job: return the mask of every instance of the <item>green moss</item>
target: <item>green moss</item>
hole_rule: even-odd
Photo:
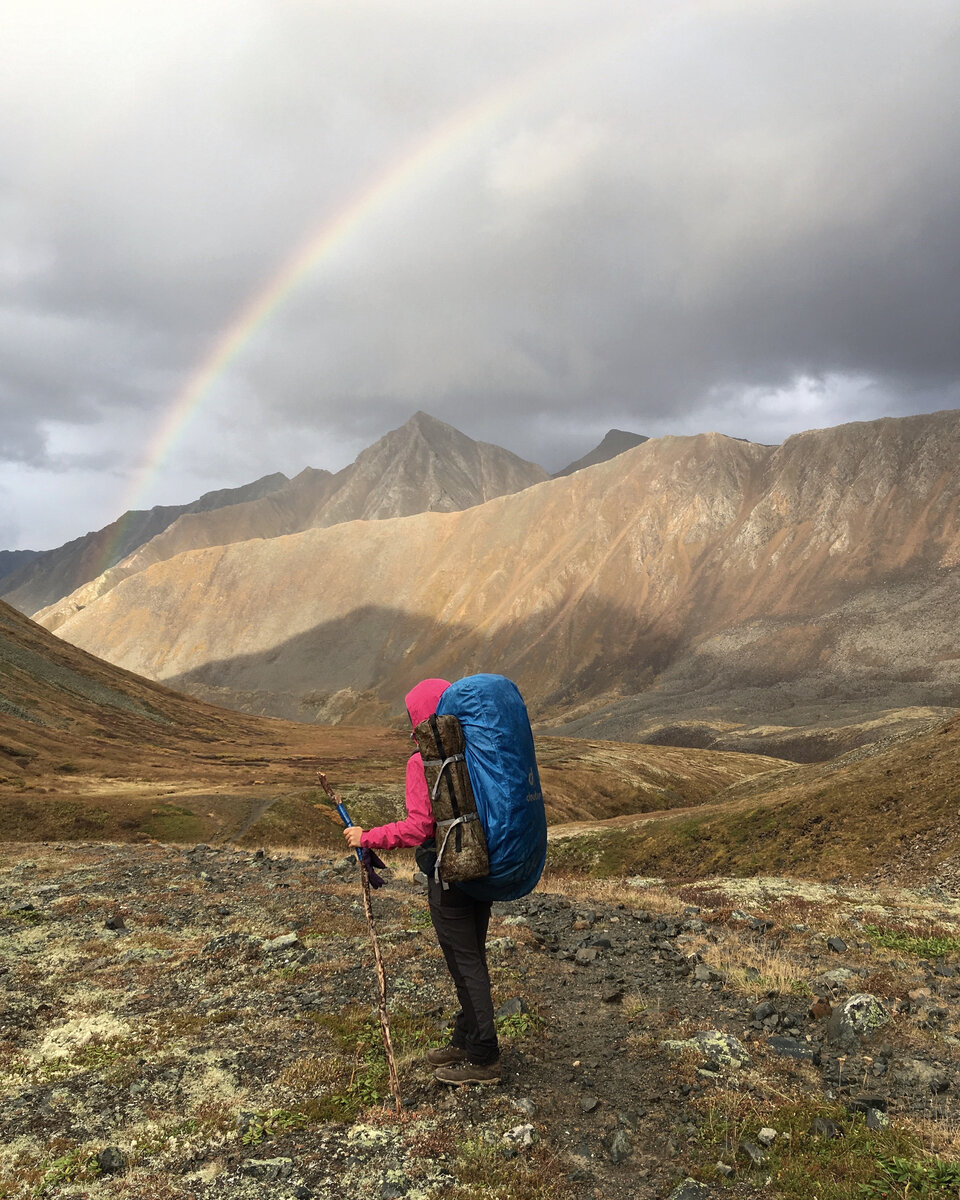
[[[860,1195],[866,1200],[949,1200],[960,1200],[960,1163],[944,1162],[938,1159],[923,1159],[892,1158],[878,1161],[876,1176],[867,1183],[860,1186]]]
[[[50,1194],[52,1189],[63,1184],[92,1181],[100,1175],[100,1169],[96,1156],[89,1151],[76,1147],[45,1166],[43,1178],[34,1191],[35,1197],[44,1197]]]
[[[205,824],[192,810],[171,804],[159,809],[151,810],[145,821],[145,831],[158,840],[168,842],[187,842],[200,840],[205,832]]]
[[[280,1109],[265,1111],[252,1114],[241,1137],[242,1144],[255,1146],[264,1141],[301,1127],[308,1122],[309,1118],[305,1112]]]
[[[445,1200],[465,1200],[478,1196],[495,1197],[499,1200],[559,1200],[571,1196],[569,1180],[563,1178],[563,1170],[541,1143],[535,1143],[531,1151],[509,1159],[501,1141],[493,1136],[468,1138],[459,1144],[456,1158],[450,1167],[458,1183],[443,1193]]]
[[[901,928],[864,925],[864,931],[873,945],[925,958],[940,958],[957,955],[960,951],[960,939],[944,934],[923,934]]]
[[[333,1045],[340,1053],[333,1066],[332,1078],[323,1092],[301,1108],[311,1121],[354,1120],[366,1109],[380,1104],[390,1095],[389,1078],[379,1021],[366,1006],[352,1005],[335,1012],[310,1014],[310,1019],[327,1032]],[[391,1012],[390,1029],[395,1056],[399,1061],[406,1055],[423,1051],[431,1042],[422,1016],[403,1009]]]
[[[784,1200],[860,1200],[865,1194],[877,1197],[914,1197],[914,1191],[864,1191],[876,1184],[883,1163],[902,1158],[919,1164],[936,1161],[927,1158],[915,1133],[892,1123],[879,1130],[869,1130],[862,1114],[850,1115],[842,1105],[806,1098],[799,1101],[761,1107],[745,1097],[726,1095],[727,1107],[723,1107],[723,1100],[715,1101],[707,1111],[693,1155],[695,1175],[704,1180],[717,1180],[716,1162],[720,1160],[738,1167],[739,1176],[749,1171],[738,1148],[745,1139],[756,1143],[759,1130],[765,1126],[775,1129],[780,1135],[766,1151],[767,1163],[756,1173],[758,1181],[769,1176],[772,1181],[772,1193]],[[811,1132],[812,1122],[819,1117],[835,1122],[842,1136],[829,1138]]]

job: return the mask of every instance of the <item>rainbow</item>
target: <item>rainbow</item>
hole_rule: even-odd
[[[286,259],[262,289],[239,310],[173,400],[154,433],[142,463],[127,490],[121,511],[135,509],[173,448],[210,393],[214,385],[273,314],[334,251],[343,246],[365,222],[415,185],[421,186],[432,170],[446,165],[455,150],[474,139],[521,100],[571,68],[623,45],[637,25],[664,25],[697,4],[668,6],[666,16],[632,18],[572,47],[566,47],[488,92],[444,121],[426,137],[405,151],[332,216],[326,215],[320,224]],[[104,550],[102,571],[115,563],[123,531],[122,522]]]

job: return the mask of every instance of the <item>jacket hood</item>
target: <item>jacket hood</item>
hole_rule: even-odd
[[[436,678],[432,678],[421,681],[406,695],[405,700],[406,706],[411,722],[414,727],[435,713],[440,698],[443,693],[450,685],[449,681]]]

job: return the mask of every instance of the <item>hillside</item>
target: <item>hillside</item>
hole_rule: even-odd
[[[184,514],[216,510],[270,494],[287,482],[286,476],[276,472],[241,487],[208,492],[197,500],[182,506],[157,506],[149,510],[134,510],[126,512],[109,525],[52,550],[31,554],[15,569],[4,575],[0,584],[0,598],[27,614],[31,614],[95,578],[166,528]]]
[[[953,666],[960,654],[960,413],[945,413],[808,432],[769,448],[714,435],[651,440],[607,462],[464,511],[309,530],[297,535],[193,551],[151,566],[69,616],[58,629],[61,636],[125,667],[214,701],[303,720],[380,722],[412,676],[466,674],[491,664],[517,680],[540,722],[572,732],[624,741],[682,719],[734,726],[798,728],[835,724],[867,728],[845,743],[874,739],[888,720],[899,728],[939,718],[960,706],[960,684]]]
[[[337,844],[338,827],[316,785],[316,768],[325,769],[366,824],[394,819],[402,809],[403,767],[411,745],[404,733],[380,728],[304,726],[217,709],[122,671],[63,642],[0,602],[0,840],[99,836],[126,839],[148,834],[166,839],[277,839],[306,844]],[[703,803],[731,784],[783,765],[764,757],[550,739],[538,746],[551,821],[620,815]],[[399,694],[394,709],[403,710]]]
[[[553,838],[573,837],[570,854],[602,874],[660,874],[675,878],[711,873],[736,875],[787,874],[824,879],[836,876],[920,885],[934,884],[960,893],[960,718],[955,717],[930,731],[885,740],[830,762],[766,774],[726,789],[716,803],[693,812],[646,820],[616,819],[611,829],[577,826],[553,829]]]
[[[381,765],[405,749],[399,735],[374,730],[330,732],[255,718],[206,705],[118,669],[55,638],[0,601],[0,840],[40,837],[63,838],[97,835],[124,838],[147,834],[166,838],[212,836],[221,830],[236,832],[276,796],[312,788],[317,765],[322,762],[334,777],[352,777],[351,764],[362,759],[365,782],[392,781],[393,773]]]
[[[130,575],[189,550],[258,539],[278,537],[355,520],[383,520],[422,512],[462,510],[525,488],[546,478],[544,470],[496,446],[476,441],[420,411],[403,426],[392,431],[362,452],[352,464],[335,474],[308,468],[269,495],[211,511],[186,513],[122,561],[81,588],[60,593],[56,602],[35,614],[52,630],[80,607],[88,605]]]
[[[14,551],[0,550],[0,580],[21,568],[37,556],[39,552],[31,550],[20,550]]]

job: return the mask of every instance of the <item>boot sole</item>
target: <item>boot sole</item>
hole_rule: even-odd
[[[501,1077],[482,1079],[465,1079],[451,1080],[442,1078],[435,1073],[434,1078],[437,1082],[456,1087],[463,1086],[489,1086],[501,1083]]]

